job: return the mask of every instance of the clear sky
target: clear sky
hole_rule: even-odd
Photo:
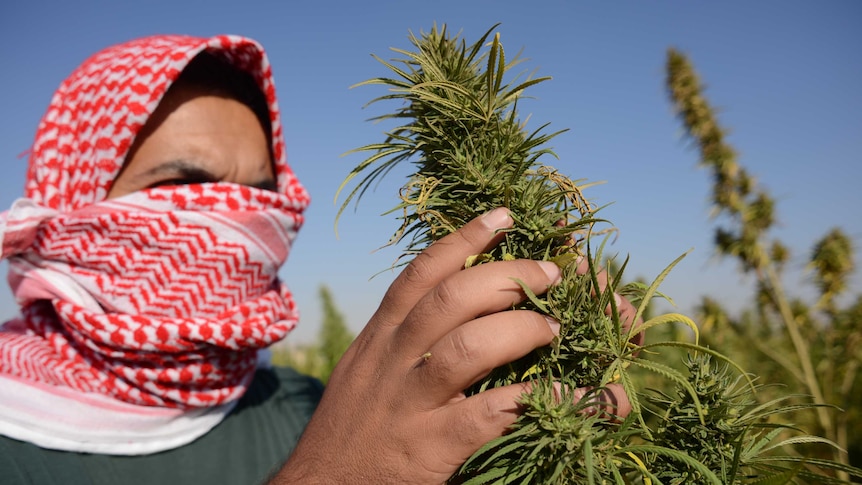
[[[682,139],[663,88],[663,66],[667,47],[675,46],[688,54],[709,87],[707,92],[740,155],[740,160],[776,197],[779,225],[775,233],[794,250],[787,284],[792,293],[804,293],[806,257],[813,243],[834,225],[843,227],[862,250],[862,194],[862,1],[617,2],[440,0],[421,2],[156,0],[137,2],[35,0],[2,3],[0,14],[0,211],[21,194],[26,163],[25,153],[56,86],[87,56],[111,44],[155,33],[242,34],[261,41],[273,62],[291,164],[314,198],[306,222],[282,275],[295,292],[304,318],[293,339],[310,340],[319,322],[317,287],[328,284],[352,328],[358,331],[370,316],[393,276],[389,271],[368,281],[398,257],[398,249],[379,249],[397,227],[395,219],[379,215],[393,205],[407,168],[385,179],[360,205],[341,219],[338,239],[333,231],[335,190],[360,156],[341,156],[350,149],[382,140],[381,127],[365,121],[372,113],[362,105],[382,92],[373,88],[348,89],[351,84],[387,73],[369,54],[390,58],[389,47],[408,47],[407,35],[443,23],[472,41],[499,21],[502,42],[509,55],[523,49],[527,68],[554,79],[531,90],[535,99],[521,104],[522,115],[532,114],[532,124],[551,122],[551,129],[572,129],[552,142],[561,160],[544,160],[572,178],[607,182],[586,192],[598,204],[614,203],[602,212],[621,232],[611,251],[631,256],[629,275],[651,278],[681,253],[694,249],[662,286],[685,312],[705,293],[717,297],[733,310],[748,305],[751,282],[737,275],[735,262],[716,260],[711,242],[714,224],[708,220],[709,174],[696,166],[697,156]],[[16,312],[8,289],[0,289],[0,318]],[[851,290],[862,290],[858,273]]]

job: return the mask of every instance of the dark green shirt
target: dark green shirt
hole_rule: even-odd
[[[204,436],[189,444],[176,449],[144,456],[115,456],[46,450],[30,444],[0,436],[0,485],[28,484],[62,485],[225,484],[235,485],[264,483],[279,469],[293,449],[320,399],[323,389],[319,381],[286,368],[274,368],[257,372],[250,388],[232,412],[217,426]]]

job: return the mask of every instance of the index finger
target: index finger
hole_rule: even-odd
[[[438,284],[446,277],[464,268],[465,263],[468,257],[487,251],[501,240],[504,235],[499,230],[511,227],[513,223],[507,208],[502,207],[490,211],[470,221],[458,230],[434,243],[414,258],[395,280],[386,293],[376,314],[376,321],[381,325],[397,326],[402,322],[413,307],[424,295]]]

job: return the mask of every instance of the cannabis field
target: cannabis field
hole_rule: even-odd
[[[705,294],[691,315],[655,312],[656,300],[674,298],[661,292],[661,282],[676,262],[650,281],[631,279],[625,268],[648,253],[609,258],[605,245],[614,232],[613,221],[604,220],[601,202],[590,198],[590,182],[557,170],[549,143],[559,133],[541,129],[528,131],[517,105],[533,86],[550,79],[530,76],[522,58],[508,54],[495,27],[473,41],[436,25],[427,32],[410,35],[407,47],[393,48],[395,59],[380,56],[382,76],[361,83],[361,89],[378,90],[372,101],[392,108],[377,120],[394,122],[395,127],[355,151],[368,157],[346,175],[341,194],[342,208],[359,200],[369,184],[390,184],[401,200],[388,216],[394,220],[391,243],[404,248],[404,260],[492,207],[508,206],[516,223],[498,248],[464,262],[468,266],[515,258],[549,259],[563,268],[563,281],[543,295],[528,294],[523,307],[549,315],[561,323],[560,338],[552,345],[494,372],[464,392],[469,393],[530,379],[534,390],[523,398],[526,411],[509,434],[478,450],[453,479],[454,483],[714,483],[718,484],[843,483],[862,480],[862,376],[862,294],[852,293],[848,283],[856,267],[852,239],[838,226],[822,236],[807,255],[811,289],[784,288],[782,276],[790,256],[786,243],[772,236],[779,209],[774,197],[741,162],[691,60],[685,53],[669,47],[664,68],[667,98],[688,143],[692,161],[711,182],[715,252],[757,286],[744,308],[727,308]],[[351,338],[333,296],[323,287],[320,294],[325,316],[317,343],[276,354],[277,361],[326,379]],[[586,411],[587,404],[559,398],[549,391],[552,380],[570,388],[622,384],[635,409],[625,420]],[[642,323],[634,329],[622,327],[612,294],[620,293],[637,306]],[[415,172],[407,181],[382,178],[396,164],[411,164]],[[578,271],[576,261],[588,261],[587,270]]]

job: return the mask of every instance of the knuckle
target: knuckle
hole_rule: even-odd
[[[479,399],[474,402],[472,406],[463,406],[454,413],[453,420],[454,428],[459,430],[458,435],[463,442],[469,442],[473,437],[486,435],[489,424],[494,422],[496,414],[489,406],[487,400]]]
[[[398,278],[398,283],[401,285],[409,286],[426,284],[433,276],[434,272],[433,265],[431,261],[432,257],[426,251],[419,254],[407,265]]]
[[[431,256],[421,253],[405,267],[384,294],[375,317],[393,324],[398,324],[412,305],[416,301],[434,285],[434,270]],[[411,303],[409,307],[404,302]]]
[[[455,375],[475,361],[478,357],[477,347],[471,341],[471,337],[464,335],[464,332],[454,332],[447,337],[445,343],[445,348],[432,352],[433,358],[428,360],[426,364],[426,370],[427,376],[433,383],[446,383],[451,381],[453,375]]]
[[[479,347],[475,342],[475,338],[471,337],[469,333],[465,332],[456,332],[450,335],[449,344],[451,350],[451,354],[454,361],[464,364],[468,364],[473,362],[478,359]]]
[[[456,308],[460,306],[462,297],[462,293],[455,283],[450,279],[446,279],[435,287],[431,294],[431,304],[436,311],[444,314],[448,312],[450,308]]]
[[[488,245],[495,235],[495,231],[488,228],[481,224],[473,223],[468,223],[458,230],[454,232],[451,236],[467,246],[476,250],[480,250]]]

